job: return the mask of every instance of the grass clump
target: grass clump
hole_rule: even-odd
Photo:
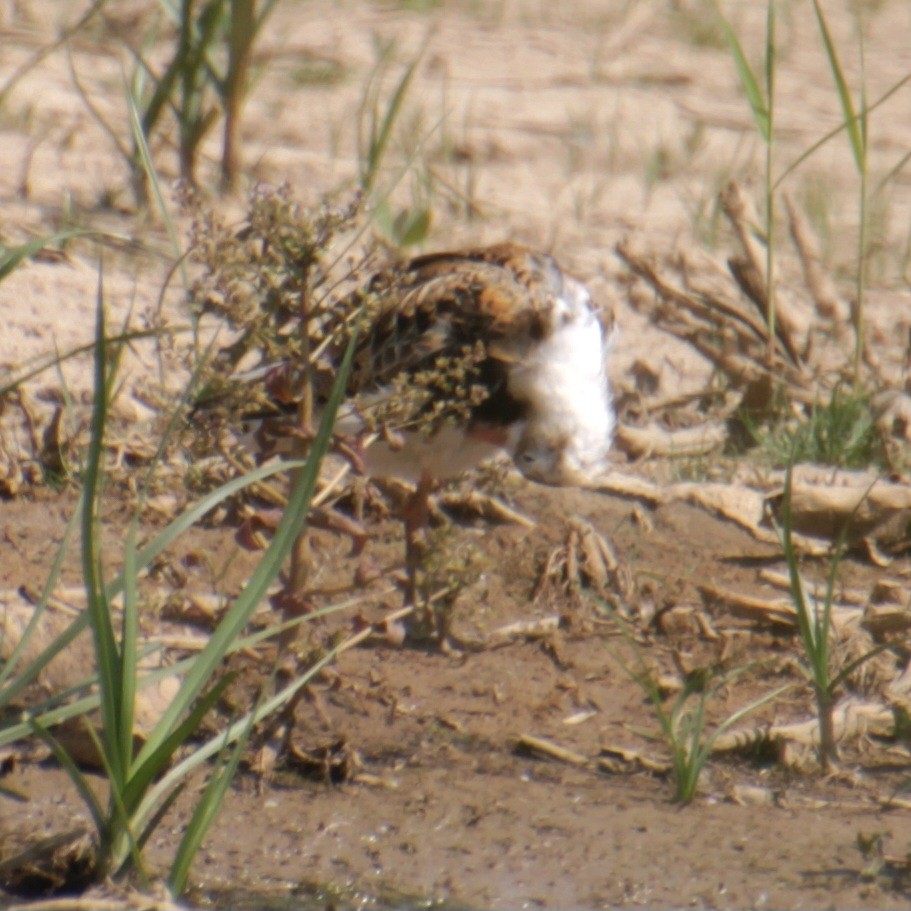
[[[723,13],[720,0],[714,0],[718,21],[727,40],[733,62],[752,113],[755,126],[765,148],[764,201],[764,220],[761,240],[765,250],[765,305],[771,363],[776,324],[775,267],[775,217],[777,196],[787,178],[833,139],[843,132],[848,138],[858,178],[856,260],[854,266],[854,300],[852,318],[855,339],[854,362],[854,382],[859,383],[862,375],[866,340],[866,298],[871,253],[875,250],[873,232],[877,221],[871,208],[875,194],[869,191],[871,114],[911,80],[911,73],[896,81],[877,100],[869,101],[866,90],[865,49],[866,15],[862,4],[855,9],[857,46],[860,73],[859,87],[852,92],[844,68],[845,49],[838,47],[831,33],[822,3],[812,0],[821,45],[832,77],[842,116],[842,122],[817,140],[785,166],[776,166],[776,98],[775,85],[777,68],[782,49],[776,37],[776,10],[788,6],[775,0],[767,0],[763,71],[759,73],[750,65],[737,33]],[[877,189],[876,194],[905,167],[909,156],[904,155],[889,171]]]
[[[776,526],[788,568],[790,586],[803,658],[798,664],[813,692],[819,726],[818,759],[823,772],[829,771],[838,760],[835,731],[834,710],[839,689],[852,673],[886,647],[877,646],[839,667],[834,650],[832,620],[837,572],[843,556],[851,519],[845,523],[831,559],[824,593],[821,599],[810,595],[800,573],[799,560],[793,534],[792,515],[792,463],[788,466],[783,502],[782,526]],[[863,502],[863,497],[855,509]]]
[[[876,425],[869,394],[866,390],[838,383],[827,401],[819,401],[800,413],[783,414],[781,408],[771,420],[760,424],[748,411],[740,414],[751,442],[757,447],[759,457],[774,467],[783,468],[791,463],[818,464],[850,469],[886,464],[886,457],[881,436]]]
[[[323,456],[332,442],[335,411],[344,396],[359,327],[358,310],[335,306],[339,285],[351,279],[358,206],[302,208],[282,189],[254,193],[247,222],[238,233],[198,209],[192,255],[203,268],[191,291],[196,307],[197,342],[185,359],[192,377],[143,473],[135,473],[133,517],[123,537],[122,572],[112,579],[105,568],[112,556],[101,552],[102,500],[106,484],[110,405],[119,387],[118,366],[130,335],[108,336],[101,282],[98,291],[93,409],[87,455],[81,463],[82,495],[66,536],[68,543],[81,528],[82,571],[88,607],[69,627],[24,667],[25,641],[39,630],[42,613],[58,580],[64,557],[62,548],[33,619],[8,663],[0,669],[0,707],[10,706],[41,673],[42,669],[84,630],[91,633],[95,666],[68,692],[30,703],[26,715],[0,719],[0,746],[37,734],[49,744],[89,809],[95,828],[93,876],[98,879],[136,874],[148,883],[143,848],[191,777],[217,756],[206,786],[194,800],[189,821],[167,877],[172,892],[184,890],[193,858],[216,815],[247,739],[258,721],[283,708],[338,650],[330,649],[246,712],[200,743],[201,734],[230,679],[223,669],[225,656],[264,637],[281,635],[301,619],[278,624],[264,632],[246,635],[247,624],[297,545],[307,520]],[[165,468],[172,435],[202,382],[210,393],[232,380],[239,364],[291,357],[305,379],[331,342],[333,354],[331,374],[320,376],[322,412],[301,448],[304,458],[253,470],[202,496],[144,546],[138,545],[139,521],[154,482]],[[228,499],[275,473],[293,471],[284,519],[241,593],[227,608],[202,651],[161,671],[148,670],[149,649],[139,631],[143,611],[142,578],[151,564],[189,528]],[[108,783],[107,797],[99,798],[72,757],[53,736],[56,723],[99,711],[99,726],[85,722]],[[139,691],[164,676],[179,677],[180,685],[139,745],[133,733]],[[231,328],[231,345],[209,358],[214,342],[202,343],[202,325]],[[203,421],[190,422],[196,443],[204,441]],[[237,401],[250,392],[237,383]],[[333,605],[309,616],[341,608]]]
[[[254,0],[213,0],[197,5],[185,0],[180,5],[162,4],[176,30],[173,54],[168,64],[159,72],[147,59],[141,48],[133,50],[138,65],[131,90],[142,111],[142,134],[147,137],[160,128],[164,114],[171,110],[178,126],[178,154],[181,176],[188,182],[194,183],[201,144],[220,116],[224,123],[221,168],[222,185],[229,188],[236,181],[239,170],[239,119],[248,84],[253,45],[263,25],[276,5],[277,0],[268,0],[258,8]]]
[[[71,63],[71,73],[78,92],[90,113],[108,135],[130,169],[132,188],[138,205],[146,205],[151,201],[144,144],[153,145],[160,136],[163,143],[172,124],[176,127],[176,145],[181,179],[195,185],[203,143],[220,120],[223,126],[220,171],[222,189],[234,188],[240,173],[240,117],[252,81],[253,47],[279,0],[268,0],[258,5],[255,0],[182,0],[152,4],[140,22],[143,30],[138,39],[127,45],[135,64],[125,87],[128,106],[137,110],[132,146],[128,146],[86,93]],[[166,63],[159,67],[153,60],[153,51],[163,32],[168,38],[170,54]],[[104,5],[102,0],[92,8]]]
[[[714,667],[699,668],[687,674],[679,691],[672,699],[668,700],[658,675],[645,661],[640,654],[636,668],[622,665],[625,672],[637,683],[652,706],[659,726],[659,733],[656,738],[662,740],[670,752],[675,801],[686,804],[691,803],[696,795],[701,776],[709,761],[716,740],[745,717],[771,701],[788,689],[788,685],[777,688],[733,712],[716,724],[711,724],[707,716],[710,703],[738,677],[751,668],[750,664],[729,671]]]
[[[374,223],[381,233],[398,248],[418,245],[427,239],[431,228],[430,181],[427,176],[414,175],[412,205],[402,208],[393,207],[390,195],[402,176],[410,169],[426,138],[420,131],[418,121],[413,121],[409,130],[403,120],[406,102],[414,78],[431,36],[429,31],[422,47],[402,68],[387,97],[386,84],[394,67],[396,45],[394,41],[377,40],[375,49],[377,58],[374,67],[365,82],[356,123],[356,138],[358,154],[358,179],[361,190],[370,199]],[[378,180],[386,169],[390,146],[396,131],[406,136],[405,165],[386,188],[378,188]]]
[[[244,628],[283,565],[306,521],[321,462],[331,440],[334,415],[342,397],[353,345],[343,360],[319,429],[312,441],[308,459],[299,469],[281,525],[240,595],[230,604],[202,652],[166,670],[182,682],[141,745],[135,744],[134,727],[137,693],[153,675],[140,671],[140,576],[149,563],[200,517],[232,493],[275,469],[262,469],[228,484],[183,513],[144,547],[137,546],[139,505],[125,536],[122,573],[114,580],[107,581],[100,542],[106,428],[122,345],[110,349],[105,328],[103,298],[99,290],[95,353],[95,386],[90,440],[79,507],[70,528],[81,527],[82,570],[88,606],[72,626],[3,689],[4,702],[37,676],[46,662],[85,628],[90,629],[96,666],[81,698],[68,708],[66,718],[100,707],[100,733],[86,720],[87,733],[94,741],[108,784],[107,805],[97,796],[71,755],[53,736],[52,725],[62,717],[44,705],[0,729],[0,743],[9,742],[30,732],[43,737],[71,778],[90,811],[97,834],[93,874],[98,880],[135,871],[146,885],[150,879],[143,860],[143,848],[187,783],[188,776],[214,755],[222,756],[193,808],[168,876],[168,884],[176,894],[184,890],[194,855],[215,818],[254,723],[286,704],[311,676],[315,667],[200,745],[194,743],[202,725],[231,679],[221,670],[224,657],[244,640]],[[117,593],[123,596],[123,609],[117,612],[111,603]]]

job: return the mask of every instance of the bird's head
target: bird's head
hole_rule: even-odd
[[[523,435],[513,456],[516,467],[526,477],[537,482],[558,486],[585,486],[591,484],[607,470],[610,439],[583,444],[580,440],[569,435],[530,431]]]

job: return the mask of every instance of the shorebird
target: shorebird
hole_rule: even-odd
[[[561,268],[552,256],[511,242],[482,248],[422,255],[374,275],[361,299],[368,301],[343,404],[336,418],[336,433],[350,443],[366,476],[402,479],[415,485],[404,509],[408,585],[406,600],[414,603],[420,536],[428,521],[429,494],[438,482],[457,475],[498,454],[507,453],[521,473],[531,480],[554,485],[586,485],[606,469],[615,421],[606,369],[612,338],[606,315],[594,304],[584,284]],[[315,365],[317,400],[324,394],[339,352],[326,351]],[[285,365],[271,385],[283,388],[285,402],[295,374],[293,365]],[[276,435],[260,424],[260,443]]]

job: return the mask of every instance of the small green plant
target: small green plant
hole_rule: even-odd
[[[831,35],[822,4],[814,0],[814,9],[825,53],[835,85],[843,118],[842,123],[816,141],[776,174],[773,157],[776,48],[775,28],[776,0],[767,0],[764,79],[762,84],[748,62],[736,33],[723,14],[719,0],[714,0],[718,16],[727,39],[735,65],[753,114],[753,119],[765,145],[765,222],[767,317],[770,357],[774,340],[775,319],[774,270],[775,195],[787,177],[833,138],[843,131],[847,133],[859,178],[858,206],[859,216],[855,278],[855,305],[853,315],[855,336],[854,381],[859,382],[863,364],[865,321],[864,313],[870,249],[871,195],[868,190],[869,168],[869,118],[873,111],[911,81],[911,73],[898,80],[874,102],[868,102],[864,74],[864,4],[857,5],[857,28],[861,75],[860,88],[857,99],[852,93],[845,76],[840,54]],[[904,156],[886,177],[887,182],[904,167],[908,156]]]
[[[401,115],[407,94],[423,52],[414,57],[404,68],[383,110],[381,98],[386,75],[392,66],[395,53],[395,42],[378,40],[376,44],[377,61],[366,81],[358,113],[357,128],[357,145],[359,160],[359,180],[362,190],[369,194],[374,188],[385,158],[395,125]]]
[[[129,47],[136,63],[127,88],[128,103],[138,108],[137,123],[132,130],[133,148],[128,148],[83,91],[71,62],[71,70],[76,87],[90,112],[110,137],[130,168],[133,190],[139,205],[149,203],[147,155],[141,144],[152,142],[170,112],[177,124],[178,159],[181,178],[195,185],[200,146],[220,118],[224,119],[220,177],[223,188],[233,188],[240,169],[239,121],[249,85],[253,46],[263,26],[279,0],[265,0],[258,10],[256,0],[162,0],[158,4],[176,35],[170,60],[160,72],[150,61],[150,50],[159,35],[158,25],[148,28],[140,46]]]
[[[110,350],[105,328],[103,297],[99,286],[95,348],[95,385],[90,444],[84,472],[84,487],[77,514],[82,533],[82,568],[88,604],[85,613],[24,672],[12,677],[17,653],[2,671],[0,683],[11,680],[0,695],[6,702],[38,674],[46,661],[87,626],[91,631],[97,671],[88,682],[97,685],[97,699],[77,700],[78,711],[100,705],[101,735],[90,727],[109,785],[108,807],[104,807],[77,766],[53,736],[48,726],[60,718],[45,705],[31,710],[27,719],[0,731],[0,742],[8,742],[27,731],[43,736],[70,775],[92,814],[98,836],[95,875],[99,878],[120,874],[130,867],[147,879],[142,859],[144,845],[182,789],[189,773],[218,752],[225,756],[197,803],[172,865],[169,883],[177,893],[184,888],[192,859],[218,809],[253,724],[288,701],[311,675],[307,672],[269,700],[262,700],[251,712],[169,769],[177,752],[189,746],[201,723],[230,681],[220,670],[222,659],[236,645],[247,622],[281,568],[307,518],[322,459],[329,446],[335,412],[341,400],[354,346],[348,347],[306,463],[293,466],[300,469],[284,519],[242,593],[228,609],[205,648],[191,660],[168,670],[181,676],[181,686],[139,749],[133,744],[135,697],[143,682],[139,667],[139,575],[154,553],[160,553],[199,511],[193,508],[142,549],[137,546],[139,507],[125,537],[122,574],[112,583],[106,581],[99,539],[107,414],[122,345]],[[110,600],[118,590],[124,597],[119,629]],[[62,550],[43,599],[56,581],[62,561]],[[220,499],[205,498],[208,509]],[[66,533],[69,538],[77,522],[75,518]]]
[[[861,468],[885,462],[882,439],[876,426],[868,392],[838,383],[827,402],[818,402],[809,408],[809,414],[800,416],[782,409],[768,422],[760,424],[748,411],[741,414],[743,423],[761,458],[775,467],[784,467],[792,462],[830,465],[845,468]]]
[[[800,572],[799,559],[794,541],[792,513],[793,459],[787,469],[782,509],[782,526],[776,526],[788,568],[791,595],[795,609],[798,633],[804,656],[800,666],[812,690],[819,724],[818,758],[822,771],[829,771],[838,759],[834,720],[834,707],[839,689],[853,672],[886,646],[877,646],[841,667],[836,667],[832,638],[832,618],[837,572],[843,557],[852,516],[843,527],[830,562],[824,594],[821,600],[809,594]],[[855,509],[859,508],[865,497],[861,497]]]
[[[670,752],[676,800],[684,804],[691,803],[695,797],[701,773],[708,763],[716,739],[746,716],[774,699],[787,689],[787,685],[778,688],[732,713],[710,729],[706,714],[710,700],[735,679],[749,669],[749,665],[725,672],[715,668],[701,668],[686,675],[681,689],[669,704],[655,672],[645,661],[637,649],[638,665],[634,670],[622,663],[624,670],[640,687],[652,706],[659,724],[660,735]]]
[[[403,69],[388,99],[383,103],[383,87],[395,57],[395,41],[376,40],[377,61],[365,84],[357,118],[357,144],[359,163],[359,181],[362,191],[369,197],[373,196],[373,210],[375,223],[382,233],[398,246],[408,246],[423,242],[429,233],[432,213],[429,203],[429,179],[416,182],[414,206],[394,212],[389,196],[402,175],[395,179],[392,186],[382,192],[377,192],[377,180],[382,172],[395,126],[401,119],[406,98],[414,76],[430,37],[429,33],[420,51]],[[408,154],[407,171],[416,152],[417,148]],[[417,143],[418,149],[423,139]]]

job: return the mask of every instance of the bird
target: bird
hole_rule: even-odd
[[[595,303],[583,282],[563,269],[550,254],[510,241],[490,246],[423,254],[380,270],[346,306],[363,311],[343,403],[336,414],[335,433],[348,442],[362,473],[373,478],[396,478],[415,485],[404,507],[407,578],[406,604],[416,602],[415,580],[420,558],[419,536],[429,521],[429,496],[438,483],[467,471],[487,459],[506,453],[525,478],[548,485],[584,487],[606,471],[616,422],[607,370],[615,335],[608,312]],[[343,345],[325,346],[312,371],[317,404],[328,397]],[[294,399],[300,374],[294,364],[274,368],[267,381],[283,409]],[[275,452],[281,434],[260,417],[247,430],[257,439],[260,452]]]

